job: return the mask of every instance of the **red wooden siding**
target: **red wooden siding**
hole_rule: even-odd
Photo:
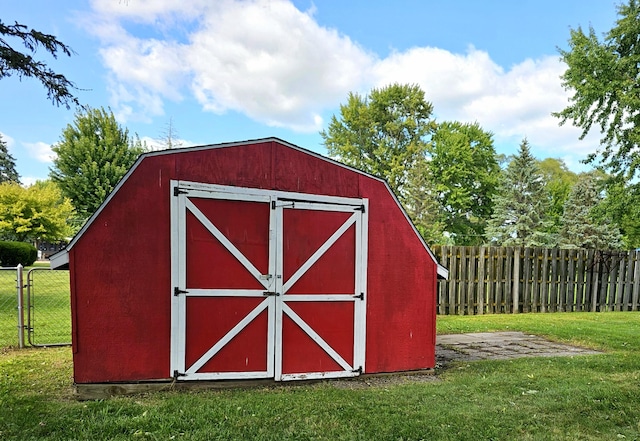
[[[436,265],[383,182],[272,140],[253,144],[177,151],[148,156],[142,160],[69,251],[69,261],[72,277],[72,295],[74,374],[76,383],[127,381],[168,378],[170,359],[171,290],[170,207],[170,179],[334,196],[369,198],[368,282],[365,373],[423,369],[435,366],[435,319]],[[246,204],[248,224],[230,224],[224,235],[235,237],[245,228],[264,228],[264,222],[249,222],[265,217],[264,208]],[[337,320],[354,312],[352,303],[331,311],[319,310],[325,306],[306,303],[298,313],[311,324],[315,315],[332,314]],[[220,326],[211,333],[224,333],[224,314],[214,309],[203,311],[195,298],[190,300],[188,315],[195,322],[207,322],[209,315],[219,317]],[[340,336],[354,331],[337,327],[325,332],[345,360],[351,361],[353,338],[340,341]],[[289,341],[283,341],[283,371],[300,369],[305,357],[322,357],[317,354],[301,355],[288,350]],[[263,247],[242,243],[241,237],[236,237],[237,245],[258,267],[266,262]],[[286,220],[294,231],[298,221],[299,234],[308,234],[309,249],[323,239],[321,231],[304,232],[304,224],[293,211]],[[198,207],[225,225],[225,201],[205,201]],[[247,351],[247,357],[257,370],[263,369],[264,350],[264,345]],[[248,341],[265,338],[260,317],[243,336]],[[315,276],[312,272],[298,281],[301,292],[309,291]],[[188,349],[187,357],[196,358],[206,345],[208,338]],[[241,279],[242,268],[234,269],[231,261],[229,284]],[[327,213],[327,225],[340,222],[342,213]],[[194,273],[206,278],[206,262],[201,259]],[[343,282],[338,274],[330,290],[340,292]],[[197,242],[204,251],[216,246],[207,239]],[[238,314],[253,307],[237,301]],[[295,336],[295,323],[284,323],[285,329]],[[348,256],[350,251],[337,243],[336,251]],[[198,262],[198,249],[192,249],[192,262]],[[191,231],[197,240],[198,232],[195,221]],[[327,364],[336,363],[327,356]]]
[[[389,195],[383,182],[360,176],[361,197],[369,198],[369,226],[368,275],[366,372],[387,372],[431,368],[435,366],[435,305],[434,298],[437,283],[436,264],[430,257],[393,198]]]

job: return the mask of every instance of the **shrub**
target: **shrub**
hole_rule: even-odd
[[[21,263],[24,266],[30,266],[37,260],[37,250],[33,245],[23,242],[0,241],[0,266],[9,267],[14,267]]]

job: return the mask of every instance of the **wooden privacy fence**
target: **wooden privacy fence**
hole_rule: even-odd
[[[435,246],[433,250],[440,263],[449,270],[449,279],[438,281],[438,313],[468,315],[491,313],[543,312],[594,311],[637,311],[639,307],[640,279],[640,252],[634,251],[576,250],[539,248]]]

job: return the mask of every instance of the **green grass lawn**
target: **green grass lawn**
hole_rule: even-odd
[[[226,440],[230,439],[427,440],[640,440],[640,312],[469,316],[438,317],[438,328],[441,333],[516,330],[543,335],[558,341],[578,343],[606,351],[601,355],[485,361],[454,364],[438,374],[439,381],[383,383],[370,387],[346,388],[331,382],[244,390],[183,392],[164,392],[80,403],[72,398],[71,348],[5,350],[0,356],[0,439],[73,439]]]

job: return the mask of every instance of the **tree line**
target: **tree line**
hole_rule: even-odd
[[[481,244],[583,248],[640,248],[640,187],[636,178],[640,168],[640,86],[640,4],[636,0],[618,6],[619,20],[601,41],[591,27],[586,34],[580,27],[570,32],[569,49],[559,51],[567,67],[561,83],[572,95],[566,108],[554,114],[562,125],[568,122],[582,129],[582,138],[595,127],[600,129],[602,150],[584,159],[595,167],[593,171],[578,174],[570,171],[560,158],[535,159],[527,139],[522,140],[515,155],[508,157],[495,153],[493,134],[476,123],[435,120],[433,106],[418,85],[396,84],[371,90],[367,95],[350,93],[321,135],[330,157],[385,179],[428,244],[475,245]],[[78,107],[74,121],[63,130],[59,141],[52,148],[56,155],[48,180],[27,188],[21,186],[13,158],[0,135],[0,240],[59,240],[72,236],[105,199],[146,146],[117,123],[111,110]],[[69,57],[74,52],[56,38],[18,24],[6,25],[0,20],[0,78],[14,74],[39,79],[54,104],[78,104],[75,84],[30,56],[40,46],[55,57],[59,51]],[[27,53],[15,50],[8,42],[10,37],[21,41]],[[173,126],[169,126],[168,147],[173,145]]]
[[[429,244],[523,246],[581,248],[608,248],[635,247],[638,243],[634,228],[640,225],[640,217],[612,217],[612,207],[622,205],[631,195],[631,187],[615,185],[616,181],[601,170],[577,174],[570,171],[561,159],[548,158],[541,161],[533,157],[528,140],[523,139],[515,155],[507,157],[496,153],[492,134],[476,124],[452,121],[437,122],[433,117],[433,105],[426,100],[424,93],[418,85],[394,84],[371,91],[368,95],[350,94],[346,104],[341,105],[339,115],[331,118],[328,128],[320,132],[330,156],[339,161],[385,179],[400,201],[424,238]]]

